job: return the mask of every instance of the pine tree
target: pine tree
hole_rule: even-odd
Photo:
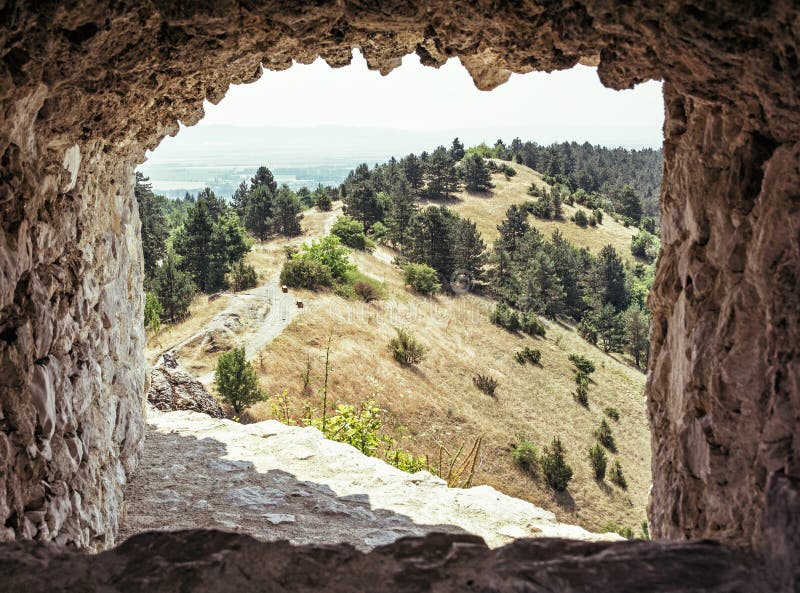
[[[630,301],[630,294],[623,262],[612,245],[606,245],[599,253],[592,268],[586,278],[586,287],[589,298],[600,305],[611,304],[617,313],[626,309]]]
[[[166,253],[166,240],[169,235],[169,228],[165,213],[166,201],[163,196],[156,196],[153,192],[148,178],[136,171],[135,178],[134,192],[138,203],[141,222],[141,235],[145,276],[145,283],[150,284],[155,274],[158,261],[163,259]]]
[[[431,206],[414,214],[410,223],[410,240],[406,255],[414,262],[424,263],[435,269],[442,277],[449,279],[454,271],[454,261],[452,253],[452,222],[455,216],[451,211],[444,207]]]
[[[636,365],[639,369],[647,365],[649,357],[649,325],[650,321],[648,313],[633,305],[625,314],[625,345],[627,352],[633,356]]]
[[[320,183],[313,194],[317,208],[321,211],[326,212],[332,211],[332,205],[331,192],[326,188],[325,189]]]
[[[401,161],[405,176],[414,194],[417,194],[422,186],[423,178],[423,168],[420,159],[411,153]]]
[[[455,270],[468,274],[473,282],[479,280],[483,277],[483,269],[487,261],[486,246],[474,222],[470,220],[459,218],[453,221],[451,230],[452,236],[452,242],[453,262]]]
[[[573,471],[566,461],[566,452],[559,438],[555,436],[550,447],[545,447],[541,459],[541,463],[542,473],[547,483],[556,491],[562,491],[566,490],[573,475]]]
[[[174,252],[169,251],[161,265],[157,268],[153,284],[155,293],[162,308],[162,318],[171,322],[178,321],[186,316],[195,293],[195,287],[190,277],[179,269],[177,257]]]
[[[527,221],[528,212],[525,209],[517,205],[511,205],[506,212],[506,217],[497,228],[500,234],[499,242],[502,249],[503,249],[513,256],[516,252],[523,237],[531,228]]]
[[[461,172],[467,191],[474,192],[487,192],[492,188],[491,177],[482,157],[473,153],[463,159],[461,167]]]
[[[245,229],[261,241],[265,240],[269,235],[272,228],[273,222],[275,194],[267,184],[257,186],[251,190],[247,203],[244,218]]]
[[[177,232],[173,241],[174,249],[181,259],[180,264],[181,269],[189,274],[193,281],[202,292],[208,292],[212,284],[211,280],[212,238],[215,226],[208,209],[207,201],[198,200],[195,205],[189,209],[185,223]]]
[[[271,171],[265,166],[260,166],[251,180],[250,189],[251,191],[257,188],[257,187],[266,186],[271,194],[273,194],[277,191],[278,186]]]
[[[614,197],[618,205],[618,209],[620,213],[634,221],[634,224],[638,224],[642,216],[642,208],[640,200],[631,186],[626,184]]]
[[[403,248],[407,245],[410,222],[414,215],[418,210],[413,201],[410,184],[400,184],[393,195],[391,207],[386,220],[389,230],[388,237],[390,242],[395,246]]]
[[[429,197],[436,199],[449,199],[452,193],[458,189],[458,177],[454,162],[447,150],[443,146],[439,146],[431,155],[425,165],[425,176],[427,180],[427,187],[426,191]]]
[[[275,231],[288,237],[298,236],[302,231],[300,222],[303,217],[301,213],[302,206],[299,200],[288,186],[283,185],[278,192],[275,201],[275,212],[273,220],[273,227]]]
[[[376,222],[385,218],[385,209],[388,205],[385,200],[380,196],[380,192],[376,191],[375,184],[368,166],[364,162],[349,174],[343,185],[345,191],[343,197],[345,214],[362,222],[368,230]]]
[[[453,161],[457,162],[464,158],[465,152],[464,145],[457,136],[453,141],[450,149],[449,154]]]
[[[231,200],[232,208],[240,218],[243,218],[247,208],[247,203],[249,195],[249,189],[246,181],[242,181],[232,196]]]

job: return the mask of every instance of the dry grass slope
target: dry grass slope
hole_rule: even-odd
[[[306,311],[265,350],[261,371],[263,388],[273,395],[287,389],[294,415],[299,416],[306,405],[318,405],[316,393],[303,392],[302,375],[308,358],[312,361],[312,386],[319,386],[324,368],[322,356],[327,336],[333,335],[331,397],[340,402],[358,403],[372,396],[389,414],[390,430],[413,453],[436,455],[441,444],[452,450],[480,435],[485,435],[475,484],[484,483],[554,511],[560,519],[598,531],[608,520],[637,529],[644,517],[650,478],[649,435],[643,397],[644,376],[620,358],[607,356],[581,339],[572,328],[549,322],[546,339],[534,339],[506,332],[487,321],[492,302],[475,296],[420,298],[404,289],[399,269],[372,255],[358,253],[354,258],[363,271],[387,283],[389,298],[368,304],[345,301],[331,294],[306,294]],[[555,495],[539,480],[530,479],[513,465],[510,455],[512,444],[522,435],[543,446],[559,435],[565,445],[575,475],[567,493]],[[612,424],[629,484],[627,491],[593,479],[587,456],[605,406],[615,406],[621,413],[621,421]],[[428,355],[418,368],[402,368],[392,358],[386,346],[396,326],[410,327],[428,348]],[[573,370],[567,356],[574,351],[588,356],[598,367],[590,387],[590,410],[573,401]],[[473,387],[472,376],[478,372],[491,375],[501,382],[494,400]],[[521,366],[513,360],[514,351],[526,345],[542,351],[542,366]],[[270,405],[264,402],[250,411],[254,419],[271,417]]]

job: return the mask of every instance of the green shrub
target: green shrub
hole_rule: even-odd
[[[395,328],[396,336],[389,341],[388,347],[393,356],[396,361],[405,366],[409,366],[419,364],[423,359],[425,354],[426,348],[416,340],[412,333],[403,328]]]
[[[342,293],[346,292],[353,296],[357,296],[366,302],[377,300],[384,298],[386,293],[385,284],[357,270],[353,270],[347,274],[345,283],[353,289],[347,290],[339,289]]]
[[[320,287],[329,287],[333,285],[333,276],[330,269],[320,262],[312,259],[302,258],[292,258],[285,262],[280,275],[280,282],[285,285],[297,288],[316,289]]]
[[[145,295],[144,324],[146,329],[152,332],[152,334],[157,335],[161,326],[161,316],[163,312],[162,306],[156,294],[146,290]]]
[[[359,407],[343,404],[338,406],[335,414],[326,418],[308,418],[305,423],[321,430],[326,438],[351,445],[366,455],[374,456],[382,440],[379,432],[383,424],[383,410],[376,405],[371,399]]]
[[[578,383],[575,392],[573,392],[573,396],[578,403],[583,407],[588,408],[589,406],[588,391],[588,387],[586,383]]]
[[[520,321],[517,312],[510,308],[505,303],[498,303],[490,316],[490,322],[510,331],[516,331],[520,329]]]
[[[544,337],[546,334],[546,329],[542,322],[538,318],[536,314],[532,312],[527,312],[522,317],[520,321],[520,328],[522,332],[531,336],[537,336]]]
[[[573,475],[573,470],[567,463],[565,459],[565,451],[559,437],[554,437],[551,447],[545,447],[541,459],[540,463],[543,475],[546,481],[550,487],[557,491],[562,491],[566,490]]]
[[[403,267],[405,283],[409,285],[417,292],[424,295],[429,295],[437,292],[441,289],[438,274],[434,268],[424,264],[408,264]]]
[[[599,208],[595,208],[593,211],[593,216],[597,224],[602,224],[603,218],[603,211]]]
[[[615,533],[627,539],[633,539],[634,535],[633,530],[629,527],[622,526],[612,521],[610,521],[603,525],[602,530],[603,533]]]
[[[523,439],[514,446],[511,454],[513,462],[522,470],[534,477],[538,474],[539,470],[540,454],[538,449],[530,440]]]
[[[495,397],[495,392],[498,385],[498,381],[490,376],[486,375],[476,374],[472,379],[475,386],[484,393],[492,397]]]
[[[594,433],[599,443],[612,452],[616,452],[616,446],[614,437],[610,427],[606,420],[604,418],[600,424],[599,428]]]
[[[385,237],[388,233],[389,229],[384,223],[380,221],[376,221],[372,226],[370,230],[370,235],[373,240],[378,241]]]
[[[232,406],[237,415],[241,414],[245,408],[266,398],[259,388],[256,374],[251,363],[246,358],[244,347],[238,347],[222,354],[218,359],[214,379],[216,390],[226,403]]]
[[[234,291],[240,291],[255,287],[257,283],[257,277],[255,269],[253,266],[246,264],[243,260],[238,262],[232,267],[229,278],[230,279],[230,283]]]
[[[619,460],[615,460],[610,469],[608,474],[610,481],[617,485],[623,489],[627,489],[627,481],[624,475],[622,467]]]
[[[338,218],[330,231],[331,235],[338,237],[342,244],[356,249],[363,250],[367,247],[367,238],[363,223],[345,215]]]
[[[657,257],[660,246],[658,238],[652,234],[645,230],[640,230],[637,234],[631,238],[631,252],[634,256],[642,259],[648,262],[654,261]]]
[[[649,527],[647,520],[643,520],[641,523],[641,531],[639,539],[646,540],[650,540],[651,538],[650,534]]]
[[[521,365],[525,365],[526,363],[535,364],[539,364],[541,357],[541,353],[539,350],[533,349],[529,347],[525,347],[523,350],[515,352],[514,356],[517,363]]]
[[[618,422],[620,418],[620,412],[614,407],[608,407],[604,408],[604,414],[611,419]]]
[[[602,481],[605,477],[607,464],[607,455],[604,449],[598,442],[589,449],[589,458],[595,479]]]
[[[587,216],[582,209],[578,209],[572,218],[572,221],[576,223],[580,227],[584,228],[588,225],[589,221]]]
[[[587,376],[596,371],[594,363],[587,358],[579,354],[571,353],[568,358],[571,361],[578,371],[584,372]]]

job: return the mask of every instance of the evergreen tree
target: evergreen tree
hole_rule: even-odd
[[[642,311],[638,307],[632,306],[625,314],[625,340],[626,350],[633,356],[636,366],[640,368],[647,365],[649,357],[649,316],[646,311]]]
[[[388,205],[384,196],[377,191],[368,166],[364,162],[349,174],[343,185],[345,191],[343,195],[344,207],[344,213],[353,218],[362,222],[367,230],[376,222],[385,218],[385,210]]]
[[[176,234],[173,243],[175,251],[181,258],[180,263],[181,269],[189,274],[194,282],[201,291],[206,292],[212,289],[211,274],[212,248],[212,236],[215,226],[208,209],[207,201],[198,200],[195,205],[188,211],[186,221]]]
[[[563,219],[563,200],[560,191],[556,187],[551,193],[551,203],[552,209],[553,219],[558,220]]]
[[[547,253],[542,250],[537,252],[533,259],[528,262],[526,271],[523,275],[522,292],[519,298],[519,308],[523,310],[531,310],[543,314],[549,318],[554,319],[563,312],[564,307],[565,293],[562,283],[556,272],[554,263]]]
[[[251,181],[250,189],[251,191],[258,187],[266,186],[271,194],[275,194],[278,188],[278,186],[271,171],[265,166],[259,167]]]
[[[428,196],[434,199],[449,199],[452,193],[458,189],[458,177],[454,162],[447,150],[443,146],[439,146],[431,155],[425,164],[425,176],[427,180],[427,192]]]
[[[275,211],[273,221],[273,227],[275,231],[288,237],[300,235],[302,231],[300,222],[303,217],[301,213],[302,206],[299,200],[287,185],[283,185],[278,192],[275,201]]]
[[[474,192],[487,192],[493,187],[488,169],[485,164],[483,158],[473,153],[463,159],[461,167],[461,172],[467,191]]]
[[[450,149],[449,154],[453,161],[457,162],[464,158],[465,154],[464,145],[457,136],[453,141]]]
[[[605,352],[621,352],[624,341],[624,326],[622,316],[616,311],[612,305],[607,304],[594,311],[590,318],[594,326],[598,340]]]
[[[474,221],[458,218],[451,224],[453,260],[455,270],[467,273],[474,282],[483,277],[483,269],[487,261],[486,246]]]
[[[195,287],[190,277],[179,269],[177,257],[174,252],[169,251],[161,265],[157,268],[153,283],[155,292],[162,309],[162,318],[171,322],[185,318],[195,293]]]
[[[317,208],[321,211],[328,212],[332,210],[332,203],[331,192],[326,188],[319,184],[313,195]]]
[[[266,184],[256,186],[250,192],[244,216],[244,223],[246,230],[262,241],[268,237],[273,225],[274,206],[275,196],[274,192]]]
[[[414,194],[418,194],[423,182],[423,168],[420,159],[411,153],[401,161],[405,177],[410,185]]]
[[[134,192],[138,203],[141,222],[141,235],[145,276],[145,283],[149,285],[155,274],[158,261],[163,259],[166,253],[166,240],[169,235],[169,229],[165,213],[166,202],[165,198],[154,194],[148,178],[136,171],[135,178]]]
[[[500,247],[513,256],[516,252],[523,237],[531,228],[527,221],[527,213],[525,209],[517,205],[511,205],[506,212],[506,218],[497,228],[500,234],[499,243]]]
[[[541,459],[542,473],[547,483],[556,491],[562,491],[566,490],[573,475],[573,471],[566,461],[566,452],[559,438],[555,436],[550,447],[545,447]]]
[[[414,214],[410,223],[410,240],[406,255],[413,261],[426,264],[433,268],[444,278],[449,279],[455,270],[452,252],[452,235],[451,231],[454,214],[445,207],[430,206]]]
[[[642,206],[639,198],[631,186],[626,184],[614,197],[618,205],[617,208],[620,213],[634,221],[634,224],[638,224],[642,216]]]
[[[407,245],[410,222],[413,216],[418,210],[413,200],[410,183],[400,184],[393,195],[391,207],[386,220],[389,231],[388,234],[389,241],[395,246],[403,247]]]
[[[600,252],[591,271],[587,276],[586,282],[588,291],[588,296],[592,301],[601,305],[611,304],[617,313],[626,309],[630,301],[630,294],[627,283],[627,278],[622,260],[612,245],[607,245]]]
[[[232,196],[231,201],[233,210],[240,218],[244,218],[245,213],[247,209],[247,204],[249,193],[248,185],[246,181],[242,181]]]
[[[208,213],[215,224],[228,209],[227,205],[224,200],[216,196],[214,192],[209,187],[205,187],[201,192],[199,192],[195,201],[196,204],[201,203],[205,204]]]

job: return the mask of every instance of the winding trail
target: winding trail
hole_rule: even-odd
[[[237,342],[244,345],[247,358],[252,359],[267,345],[279,335],[303,310],[296,306],[297,296],[291,292],[283,293],[280,284],[280,271],[276,270],[263,285],[246,292],[236,293],[224,293],[232,300],[226,308],[211,319],[191,336],[167,349],[168,352],[176,352],[180,358],[181,350],[192,344],[201,341],[210,334],[221,329],[233,333]],[[308,242],[328,235],[337,218],[342,214],[342,207],[339,203],[328,214],[323,225],[323,232],[305,234],[299,238],[300,243]],[[206,386],[212,384],[214,375],[213,371],[199,376],[198,380]]]

